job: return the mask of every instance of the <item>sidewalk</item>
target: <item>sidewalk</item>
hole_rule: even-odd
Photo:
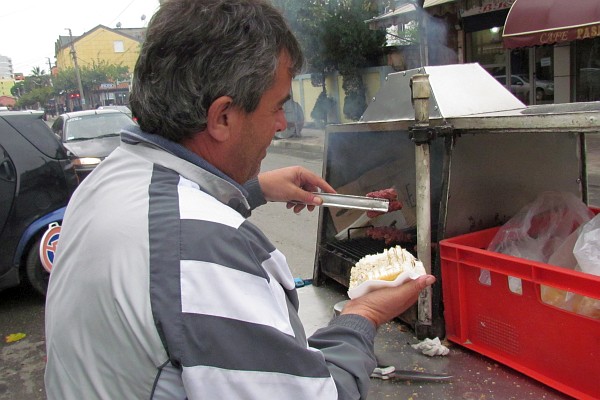
[[[431,357],[410,346],[419,342],[409,327],[396,320],[380,326],[375,341],[375,352],[378,363],[382,366],[394,366],[397,370],[452,375],[452,379],[446,380],[393,379],[387,380],[372,378],[368,400],[387,400],[391,399],[404,400],[422,400],[426,399],[447,400],[477,400],[486,399],[511,400],[569,400],[569,396],[565,395],[491,359],[454,344],[445,342],[450,351],[448,355]],[[345,290],[335,283],[330,282],[320,287],[309,285],[298,289],[300,304],[299,314],[307,334],[310,335],[319,328],[326,326],[334,313],[334,305],[338,302],[346,299]]]
[[[304,128],[301,133],[301,137],[295,137],[284,139],[280,139],[274,138],[271,143],[271,147],[284,148],[305,151],[309,152],[322,153],[324,149],[325,130],[323,129]]]

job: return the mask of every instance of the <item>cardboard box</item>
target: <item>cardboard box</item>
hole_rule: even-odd
[[[361,210],[334,208],[330,209],[332,220],[338,234],[335,238],[342,239],[347,233],[347,229],[369,225],[378,226],[393,226],[402,230],[416,227],[416,210],[414,180],[414,176],[407,176],[407,171],[414,171],[414,166],[411,168],[401,161],[394,161],[368,171],[356,180],[336,189],[337,193],[363,196],[370,192],[391,188],[396,189],[399,201],[403,204],[403,209],[379,216],[372,219],[368,218],[365,211]],[[357,230],[353,235],[361,235],[361,230]]]

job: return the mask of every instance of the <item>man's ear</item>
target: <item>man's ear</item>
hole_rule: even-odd
[[[207,131],[217,141],[222,142],[229,139],[231,132],[232,124],[234,121],[237,114],[231,97],[227,96],[222,96],[213,101],[209,108],[207,118]]]

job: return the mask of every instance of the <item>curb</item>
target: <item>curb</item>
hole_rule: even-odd
[[[319,142],[311,141],[304,141],[301,139],[277,139],[272,141],[270,147],[280,148],[281,149],[286,149],[299,150],[317,153],[322,153],[324,150],[324,144]],[[305,139],[310,140],[310,137]]]

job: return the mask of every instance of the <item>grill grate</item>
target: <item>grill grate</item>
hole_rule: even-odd
[[[366,255],[379,253],[390,246],[386,245],[383,241],[376,240],[369,238],[358,238],[346,241],[332,241],[325,244],[325,248],[350,261],[350,262],[355,263],[360,259]]]

